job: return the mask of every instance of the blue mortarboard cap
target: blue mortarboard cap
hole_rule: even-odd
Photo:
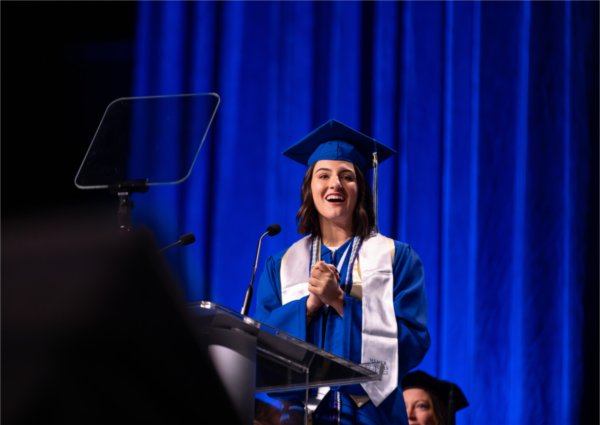
[[[396,153],[394,150],[378,142],[374,139],[336,120],[331,119],[310,133],[294,145],[284,151],[284,155],[302,164],[309,166],[320,160],[340,160],[352,162],[364,170],[368,170],[372,165],[373,153],[377,151],[377,159],[379,163],[383,161]]]

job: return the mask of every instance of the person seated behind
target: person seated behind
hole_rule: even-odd
[[[409,373],[403,378],[402,383],[403,394],[409,421],[409,425],[455,425],[455,412],[468,406],[469,404],[462,390],[454,383],[436,378],[422,371],[414,371]]]

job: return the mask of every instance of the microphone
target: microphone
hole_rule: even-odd
[[[188,234],[181,235],[177,241],[168,245],[164,247],[159,250],[159,254],[175,246],[179,245],[184,246],[189,245],[195,242],[195,237],[193,233],[186,233]]]
[[[246,292],[244,302],[241,311],[241,315],[247,315],[249,310],[252,296],[253,292],[253,284],[256,272],[260,249],[262,240],[266,235],[273,236],[277,235],[281,230],[281,226],[278,224],[271,224],[266,230],[259,238],[255,258],[254,266],[252,274],[250,283]]]

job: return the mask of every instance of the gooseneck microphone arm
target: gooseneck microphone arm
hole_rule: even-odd
[[[268,235],[273,236],[277,235],[281,230],[281,226],[278,224],[271,224],[267,229],[259,238],[255,256],[255,260],[250,282],[246,292],[243,305],[241,310],[241,314],[246,316],[249,310],[252,298],[253,292],[253,285],[258,263],[259,256],[261,244],[263,238]]]
[[[189,245],[195,242],[195,237],[193,233],[186,233],[188,234],[181,235],[177,241],[170,244],[164,247],[159,250],[159,254],[175,246],[179,245],[186,246],[184,245]]]

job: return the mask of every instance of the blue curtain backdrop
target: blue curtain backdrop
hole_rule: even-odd
[[[149,2],[139,2],[134,95],[216,92],[222,102],[189,180],[177,186],[153,187],[149,193],[137,196],[134,219],[152,226],[164,245],[186,232],[195,232],[198,243],[166,253],[191,300],[210,300],[239,311],[250,278],[257,240],[271,222],[282,224],[282,234],[263,240],[259,274],[267,256],[297,240],[295,220],[304,168],[280,155],[283,150],[330,117],[338,119],[397,149],[398,155],[380,167],[380,230],[386,235],[409,242],[420,254],[425,265],[432,346],[420,368],[461,385],[471,405],[457,416],[460,424],[572,424],[597,419],[598,337],[598,2]]]

